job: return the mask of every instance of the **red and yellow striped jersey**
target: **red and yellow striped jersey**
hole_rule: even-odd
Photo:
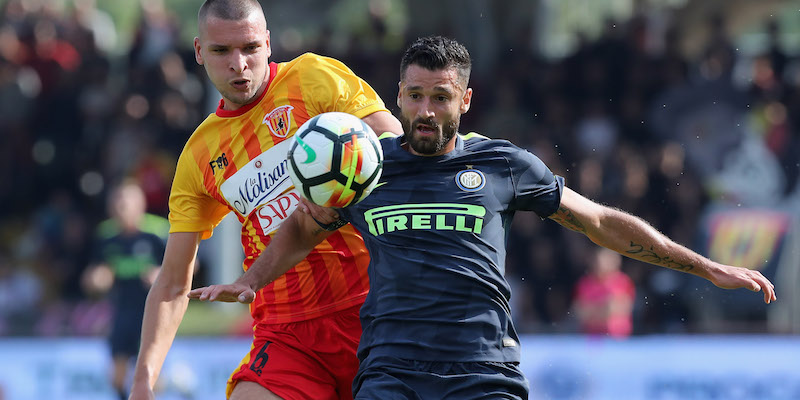
[[[298,205],[299,195],[291,183],[285,158],[290,144],[289,139],[305,121],[318,114],[331,111],[347,112],[362,117],[387,109],[374,90],[342,63],[333,59],[307,53],[289,62],[269,65],[269,80],[267,88],[258,100],[234,111],[223,110],[222,105],[199,126],[189,139],[180,156],[170,195],[170,232],[202,232],[203,239],[210,237],[213,229],[227,213],[233,211],[242,224],[241,239],[245,254],[244,269],[248,268],[268,245],[277,228]],[[255,322],[264,324],[300,321],[361,304],[368,290],[367,266],[369,259],[359,232],[349,225],[340,229],[315,248],[308,257],[281,277],[258,292],[250,308]]]

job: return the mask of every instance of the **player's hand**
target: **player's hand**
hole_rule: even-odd
[[[131,392],[127,400],[155,400],[155,396],[153,390],[149,386],[145,385],[138,385],[134,383],[131,388]]]
[[[768,304],[772,301],[777,300],[774,284],[767,279],[761,272],[745,268],[723,265],[721,269],[713,272],[709,280],[718,287],[725,289],[730,289],[745,288],[755,292],[763,290],[764,294],[764,301]]]
[[[333,209],[320,206],[313,203],[304,198],[301,197],[298,207],[300,211],[311,216],[320,223],[326,225],[331,224],[339,219],[339,214]]]
[[[195,289],[189,292],[187,296],[191,299],[206,301],[237,302],[245,304],[251,303],[255,297],[255,292],[247,285],[239,283],[215,285]]]

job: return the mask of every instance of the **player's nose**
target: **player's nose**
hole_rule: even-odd
[[[420,103],[417,112],[417,116],[423,118],[430,118],[436,116],[431,106],[431,102],[428,98],[424,98]]]
[[[230,66],[233,71],[237,73],[240,73],[247,69],[247,59],[245,54],[238,50],[236,50],[231,53],[230,62]]]

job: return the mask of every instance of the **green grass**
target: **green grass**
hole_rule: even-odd
[[[183,320],[178,330],[178,335],[195,336],[233,335],[237,328],[240,328],[249,321],[249,310],[247,306],[242,304],[210,303],[195,301],[191,301],[189,305]]]

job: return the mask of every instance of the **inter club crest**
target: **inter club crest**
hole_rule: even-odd
[[[293,107],[289,105],[284,105],[273,110],[264,117],[262,124],[267,125],[273,135],[284,139],[289,133],[291,125],[291,112]]]
[[[483,173],[477,169],[473,169],[472,165],[468,165],[466,169],[461,171],[457,174],[455,179],[458,186],[462,191],[472,192],[480,190],[485,186],[485,177]]]

